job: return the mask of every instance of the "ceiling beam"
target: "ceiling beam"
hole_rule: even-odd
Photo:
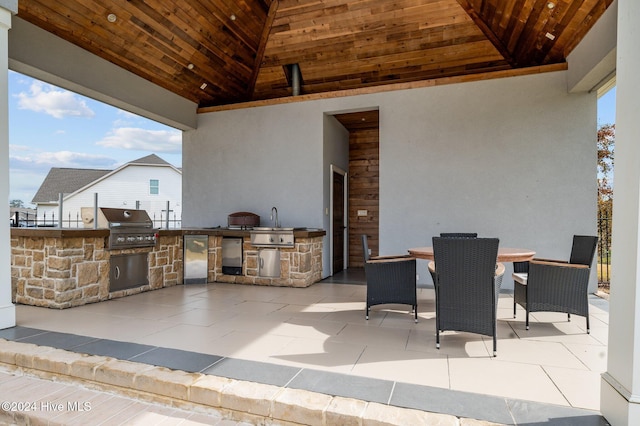
[[[563,63],[514,69],[510,69],[473,74],[452,76],[411,82],[398,83],[353,89],[348,89],[336,91],[315,93],[269,99],[206,107],[199,107],[197,111],[200,114],[223,111],[267,106],[314,100],[338,98],[348,96],[367,95],[392,91],[413,89],[488,80],[544,73],[548,72],[567,71],[567,62]]]
[[[246,99],[252,99],[258,75],[262,66],[262,63],[266,46],[272,26],[279,4],[279,0],[273,0],[270,6],[262,33],[256,56],[252,74],[247,86]]]
[[[506,46],[497,36],[484,20],[480,17],[475,9],[470,4],[468,0],[457,0],[458,4],[463,8],[468,15],[487,38],[495,47],[503,57],[512,67],[516,68],[516,62],[508,50]]]

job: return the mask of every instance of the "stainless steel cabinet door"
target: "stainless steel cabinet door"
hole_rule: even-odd
[[[109,291],[111,292],[143,286],[149,284],[148,275],[148,253],[139,253],[137,254],[114,255],[110,257],[110,276]]]
[[[207,283],[208,263],[208,237],[205,235],[184,235],[184,284],[198,284]]]
[[[280,251],[276,249],[263,249],[259,251],[259,261],[258,276],[265,277],[276,278],[280,277]]]

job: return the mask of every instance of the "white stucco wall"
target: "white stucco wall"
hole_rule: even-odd
[[[283,105],[267,108],[254,108],[210,114],[199,115],[198,130],[183,133],[183,164],[189,165],[183,169],[183,219],[183,226],[226,226],[228,214],[238,211],[251,211],[261,216],[262,224],[267,225],[272,223],[269,218],[272,207],[277,207],[281,224],[287,227],[323,227],[323,116],[312,103]]]
[[[380,226],[381,253],[398,252],[412,246],[431,245],[431,237],[442,232],[477,232],[482,236],[500,237],[501,245],[532,248],[542,257],[568,259],[572,236],[576,234],[596,234],[596,94],[568,95],[566,89],[565,72],[437,87],[420,92],[392,94],[381,109]],[[505,285],[513,285],[509,278]],[[426,271],[423,264],[421,277]]]
[[[408,247],[431,245],[431,237],[443,231],[474,231],[483,236],[499,236],[502,245],[532,248],[541,256],[568,258],[572,235],[596,233],[596,93],[567,93],[567,71],[450,85],[220,112],[199,115],[198,130],[185,132],[183,144],[184,179],[183,198],[183,226],[213,226],[226,224],[226,215],[234,211],[254,211],[267,221],[271,206],[277,206],[284,226],[328,227],[323,217],[326,200],[322,197],[329,183],[323,168],[323,115],[356,109],[378,107],[380,112],[380,254],[405,252]],[[419,262],[420,282],[429,283],[425,262]],[[508,278],[504,286],[513,285]],[[324,276],[329,275],[327,263]]]
[[[614,0],[612,3],[580,42],[567,57],[567,62],[569,63],[568,88],[570,92],[589,91],[602,87],[615,75],[616,67],[617,26],[618,12],[618,1]]]

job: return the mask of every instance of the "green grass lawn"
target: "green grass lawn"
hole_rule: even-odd
[[[610,264],[600,264],[600,262],[597,266],[598,280],[602,282],[603,279],[608,281],[610,278]]]
[[[603,264],[597,263],[597,270],[599,286],[599,289],[607,293],[609,292],[610,272],[610,264]]]

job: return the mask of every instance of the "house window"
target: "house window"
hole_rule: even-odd
[[[149,188],[149,193],[152,195],[158,195],[159,193],[159,180],[155,179],[151,179],[150,181]]]

